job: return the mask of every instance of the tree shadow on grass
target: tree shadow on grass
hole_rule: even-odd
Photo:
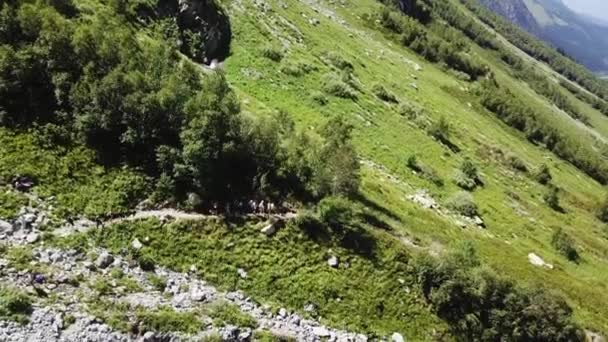
[[[336,245],[346,249],[353,253],[371,260],[376,260],[377,240],[373,235],[360,225],[356,223],[343,224],[339,226],[332,226],[325,224],[312,215],[307,215],[299,218],[297,225],[311,240],[318,244],[326,247],[330,247]]]

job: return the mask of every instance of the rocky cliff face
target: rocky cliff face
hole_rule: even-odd
[[[481,3],[496,13],[504,17],[529,32],[539,37],[542,35],[542,31],[539,25],[533,15],[529,10],[523,0],[480,0]]]
[[[141,7],[137,9],[138,16],[146,21],[167,18],[174,18],[180,33],[180,39],[179,44],[183,53],[195,60],[202,63],[210,64],[212,60],[222,61],[230,55],[230,45],[232,36],[231,25],[228,17],[221,7],[213,0],[159,0],[154,7]]]

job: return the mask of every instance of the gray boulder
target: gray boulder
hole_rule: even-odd
[[[99,268],[106,268],[111,265],[114,260],[113,256],[107,252],[102,252],[98,257],[95,262],[95,265]]]

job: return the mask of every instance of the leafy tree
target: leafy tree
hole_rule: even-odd
[[[351,196],[357,193],[360,180],[359,171],[360,167],[357,155],[351,141],[353,126],[347,122],[343,116],[336,116],[329,120],[322,129],[320,133],[324,141],[323,145],[319,153],[319,160],[315,178],[316,190],[318,195],[322,196],[329,194],[347,196]]]

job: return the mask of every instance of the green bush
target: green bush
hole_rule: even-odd
[[[422,178],[427,180],[431,182],[440,187],[444,185],[444,181],[438,174],[435,170],[428,166],[420,163],[415,155],[411,155],[407,160],[407,166],[412,170],[418,173]]]
[[[329,63],[331,65],[342,71],[353,72],[354,68],[353,64],[340,55],[334,52],[328,52],[323,55],[323,56]]]
[[[454,181],[457,185],[463,189],[471,191],[475,189],[479,185],[483,184],[480,177],[476,166],[469,158],[465,158],[456,172],[454,176]]]
[[[313,101],[322,106],[324,106],[328,104],[329,103],[329,99],[326,97],[324,93],[317,91],[316,91],[312,93],[311,98]]]
[[[151,272],[155,270],[155,264],[156,264],[151,252],[145,251],[144,252],[145,247],[137,258],[138,263],[140,268],[143,270],[147,272]]]
[[[325,93],[338,97],[342,98],[356,100],[358,96],[355,90],[348,84],[343,81],[342,78],[337,75],[332,73],[333,74],[327,74],[323,77],[322,82],[322,88]]]
[[[560,190],[558,187],[554,186],[550,186],[546,193],[544,194],[543,198],[546,204],[551,208],[562,213],[563,209],[560,204],[560,200],[559,196]]]
[[[28,322],[28,318],[32,311],[32,302],[30,297],[24,293],[18,290],[2,287],[0,287],[0,319],[14,321],[24,325]]]
[[[257,328],[257,321],[251,316],[247,314],[242,312],[239,307],[233,304],[225,303],[219,303],[214,305],[211,309],[208,314],[214,320],[214,325],[218,327],[222,327],[227,325],[231,325],[241,327]]]
[[[475,260],[475,253],[466,250],[461,253],[453,253],[437,258],[427,255],[422,255],[414,260],[411,264],[422,293],[434,312],[448,324],[452,333],[460,340],[477,341],[584,341],[584,331],[574,322],[572,310],[563,299],[542,289],[530,290],[518,287],[510,280],[499,276],[489,268],[479,266],[479,262]]]
[[[280,62],[283,58],[283,52],[279,49],[276,47],[271,45],[267,45],[261,49],[261,52],[262,56],[275,62]]]
[[[460,192],[456,193],[449,198],[446,203],[447,207],[466,217],[474,217],[479,215],[478,211],[478,207],[474,201],[473,197],[469,192]]]
[[[509,166],[513,169],[524,173],[528,172],[528,167],[524,161],[515,155],[511,154],[507,156],[507,162]]]
[[[439,120],[433,123],[430,127],[428,131],[429,134],[440,142],[450,147],[452,144],[450,140],[452,127],[446,118],[442,116]]]
[[[350,201],[344,198],[338,197],[328,197],[321,200],[317,207],[317,212],[321,222],[334,230],[340,231],[344,227],[352,224],[355,215],[354,204]]]
[[[397,103],[399,102],[395,95],[394,95],[387,90],[383,85],[379,84],[374,84],[372,87],[372,92],[375,96],[381,100],[386,102]]]
[[[600,205],[597,210],[596,215],[599,220],[605,223],[608,223],[608,197],[606,197],[606,198]]]
[[[162,332],[182,332],[192,334],[198,333],[203,325],[195,312],[178,312],[169,307],[162,307],[153,311],[141,310],[136,311],[136,315],[137,319],[143,326],[147,330]]]
[[[552,175],[551,175],[549,167],[545,164],[542,164],[535,174],[535,179],[541,184],[546,185],[550,183],[552,179]]]
[[[551,245],[561,254],[569,260],[573,262],[577,262],[579,260],[580,256],[575,246],[575,241],[570,235],[563,231],[563,229],[559,228],[554,232],[552,236]]]
[[[151,274],[148,276],[148,280],[154,288],[158,291],[162,292],[166,289],[167,282],[166,278],[161,276],[157,276],[156,274]]]
[[[296,77],[300,77],[311,72],[316,69],[311,65],[306,62],[299,61],[297,62],[292,62],[282,65],[280,71],[285,74]]]

